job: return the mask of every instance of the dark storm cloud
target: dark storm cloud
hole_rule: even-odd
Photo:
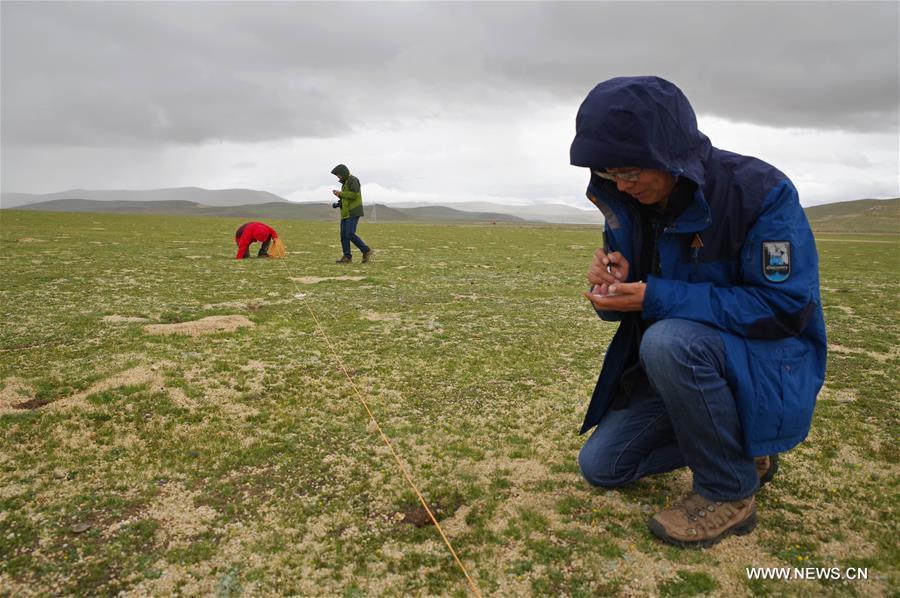
[[[592,72],[597,80],[625,74],[656,74],[677,82],[692,99],[698,111],[735,120],[780,126],[881,130],[891,121],[896,127],[900,70],[900,38],[897,3],[852,3],[674,2],[662,4],[535,5],[530,21],[544,24],[531,33],[529,43],[538,50],[526,63],[507,53],[498,69],[536,85],[548,85],[576,91]]]
[[[537,3],[509,4],[121,3],[2,3],[2,134],[4,145],[116,145],[153,142],[193,143],[214,140],[251,141],[290,137],[329,137],[349,132],[355,125],[471,114],[474,121],[556,102],[577,102],[601,79],[624,74],[659,74],[680,84],[700,112],[739,121],[780,126],[882,131],[897,127],[900,41],[897,3]]]

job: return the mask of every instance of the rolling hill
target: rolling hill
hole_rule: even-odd
[[[183,188],[136,191],[110,190],[77,190],[41,195],[5,193],[0,198],[1,208],[66,212],[95,212],[211,216],[266,219],[333,220],[338,216],[328,203],[294,203],[268,192],[245,189],[212,190],[188,187]],[[418,203],[365,205],[367,219],[391,222],[542,222],[584,224],[600,224],[604,221],[599,211],[578,209],[570,206],[554,204],[522,206],[485,202],[466,202],[446,206]],[[882,233],[900,233],[900,198],[887,199],[864,199],[807,207],[805,212],[815,232]]]
[[[33,204],[59,200],[88,200],[110,202],[151,202],[170,201],[189,202],[213,206],[239,206],[251,204],[280,203],[289,203],[284,198],[268,192],[248,189],[234,189],[212,190],[196,187],[141,190],[89,190],[77,189],[48,194],[4,193],[0,197],[0,208],[15,208]]]
[[[284,201],[247,205],[227,206],[210,206],[194,202],[173,200],[161,201],[127,201],[109,200],[105,201],[78,199],[58,199],[18,207],[14,209],[31,211],[72,212],[87,212],[211,216],[260,219],[337,220],[338,212],[326,203],[295,203]],[[371,220],[395,222],[486,222],[490,221],[505,222],[525,222],[524,219],[509,215],[485,212],[467,212],[441,206],[399,209],[379,204],[366,206],[366,215]]]
[[[283,218],[322,220],[332,219],[334,215],[327,204],[298,204],[268,192],[246,189],[211,190],[193,187],[134,191],[126,190],[72,190],[48,194],[4,193],[0,197],[0,208],[35,209],[50,211],[61,211],[131,213],[145,213]],[[549,204],[522,206],[487,202],[470,202],[440,206],[421,202],[378,205],[378,218],[388,221],[433,221],[437,222],[502,221],[527,221],[580,224],[596,224],[604,222],[601,214],[595,209],[579,209],[559,204]],[[217,208],[234,208],[224,211]]]
[[[887,233],[900,233],[900,197],[891,199],[866,199],[813,206],[805,209],[807,217],[814,231],[819,232]]]
[[[554,223],[575,224],[602,224],[604,220],[601,212],[584,200],[585,210],[559,203],[549,204],[519,205],[493,202],[455,202],[447,205],[455,209],[470,212],[486,212],[513,215],[527,220],[542,221]],[[392,203],[392,207],[403,208],[414,208],[432,205],[421,202]]]

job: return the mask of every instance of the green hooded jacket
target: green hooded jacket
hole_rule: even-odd
[[[341,219],[346,219],[350,217],[361,217],[364,215],[362,203],[361,185],[357,177],[351,175],[348,168],[344,164],[339,164],[330,172],[339,178],[342,184],[342,188],[339,194],[341,202]]]

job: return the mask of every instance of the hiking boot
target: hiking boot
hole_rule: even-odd
[[[335,263],[340,264],[352,263],[352,257],[350,256],[341,256],[343,257],[335,262]]]
[[[754,458],[754,462],[759,478],[759,484],[760,488],[773,479],[778,470],[778,453],[767,456],[759,457]]]
[[[368,263],[374,251],[370,249],[368,252],[364,252],[362,256],[362,263]]]
[[[714,545],[730,534],[743,535],[751,532],[757,524],[755,498],[751,496],[745,499],[729,502],[711,501],[693,492],[657,514],[649,520],[648,525],[651,532],[658,538],[670,544],[683,547],[706,547]]]

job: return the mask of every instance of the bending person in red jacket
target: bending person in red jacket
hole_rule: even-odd
[[[278,236],[275,230],[268,226],[260,222],[249,222],[240,226],[235,233],[235,240],[238,246],[236,259],[243,259],[249,257],[249,246],[255,241],[262,243],[258,253],[258,257],[268,257],[268,249],[272,240]]]

